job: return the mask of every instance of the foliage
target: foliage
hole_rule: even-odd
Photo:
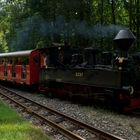
[[[88,46],[92,46],[101,47],[104,49],[112,49],[112,40],[117,32],[121,29],[130,28],[136,36],[138,38],[136,44],[136,49],[139,50],[139,41],[140,35],[139,31],[140,15],[139,9],[140,7],[139,0],[132,1],[132,0],[79,0],[70,0],[72,1],[64,0],[5,0],[1,0],[0,5],[0,21],[1,25],[0,30],[0,52],[10,50],[8,51],[20,50],[31,49],[49,46],[54,42],[61,43],[65,43],[75,47],[76,46],[84,47]]]
[[[29,123],[28,123],[16,114],[17,113],[13,111],[6,105],[4,105],[0,100],[0,125],[1,123],[0,128],[0,136],[1,140],[26,140],[24,139],[29,140],[50,140],[45,136],[46,135],[42,133],[40,129],[34,127]]]

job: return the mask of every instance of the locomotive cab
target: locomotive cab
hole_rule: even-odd
[[[87,62],[87,67],[92,67],[96,65],[97,61],[97,53],[100,51],[98,49],[89,47],[90,48],[85,48],[84,50],[85,62]]]
[[[102,59],[102,64],[105,65],[112,65],[113,57],[113,56],[112,52],[106,51],[104,52],[103,52],[101,57]]]

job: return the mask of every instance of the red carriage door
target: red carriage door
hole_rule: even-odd
[[[33,51],[30,55],[29,65],[30,63],[30,65],[28,69],[28,73],[30,74],[30,83],[33,84],[38,84],[39,78],[39,69],[40,71],[39,62],[39,50],[37,50]]]

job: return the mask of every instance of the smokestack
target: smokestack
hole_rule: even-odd
[[[116,36],[113,40],[114,42],[121,51],[127,52],[135,40],[135,37],[132,32],[128,29],[124,30],[120,30]]]

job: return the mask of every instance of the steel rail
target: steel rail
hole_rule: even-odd
[[[107,132],[103,131],[93,127],[93,126],[87,124],[73,118],[61,113],[57,111],[40,104],[32,100],[20,95],[16,93],[14,92],[16,91],[10,90],[7,88],[0,86],[2,88],[5,90],[6,90],[11,93],[15,95],[20,97],[21,98],[39,106],[50,111],[51,113],[56,114],[64,118],[64,120],[67,120],[78,126],[80,127],[78,128],[83,128],[87,130],[93,134],[95,134],[99,139],[112,140],[124,140],[124,139]],[[65,131],[64,128],[58,126],[60,125],[56,124],[53,122],[49,120],[46,121],[46,120],[47,119],[42,116],[38,114],[34,111],[25,106],[17,101],[8,96],[3,93],[0,93],[1,94],[10,100],[14,100],[12,101],[24,108],[31,113],[35,115],[39,118],[42,119],[52,126],[53,128],[57,128],[63,135],[65,135],[70,138],[71,137],[73,138],[71,139],[83,140],[85,140],[77,135],[75,136],[72,136],[72,134],[74,134],[70,131],[69,130]],[[69,132],[70,134],[71,136],[69,136]]]
[[[17,101],[6,95],[0,92],[1,95],[7,98],[11,101],[12,101],[21,107],[25,109],[25,110],[33,115],[34,115],[46,122],[52,127],[55,129],[57,129],[64,135],[73,140],[86,140],[81,137],[75,134],[70,131],[67,130],[53,122],[47,119],[41,115],[40,115],[31,109],[27,107],[24,105],[23,105]]]

